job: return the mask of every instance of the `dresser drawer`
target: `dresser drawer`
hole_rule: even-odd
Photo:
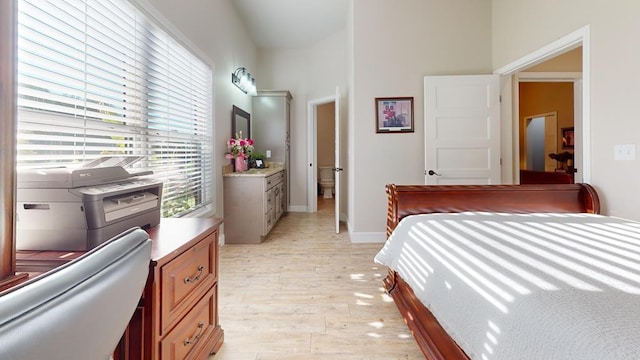
[[[277,183],[285,182],[284,181],[285,177],[285,173],[286,172],[282,171],[277,174],[275,174],[277,177],[277,181],[278,179]]]
[[[284,173],[285,172],[281,171],[277,173],[269,176],[265,178],[265,191],[270,189],[272,188],[284,180]]]
[[[210,339],[217,324],[216,302],[217,296],[217,285],[215,285],[193,308],[177,326],[161,341],[160,348],[160,359],[165,360],[182,360],[203,358],[199,355],[204,351],[209,351],[203,347],[210,343]]]
[[[193,305],[205,292],[211,288],[217,279],[216,268],[216,256],[217,230],[162,267],[161,272],[161,334],[166,333]]]

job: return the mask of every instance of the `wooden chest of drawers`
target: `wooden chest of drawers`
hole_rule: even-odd
[[[167,360],[206,359],[208,355],[217,352],[223,341],[223,331],[219,325],[217,308],[218,276],[218,233],[221,220],[206,218],[183,218],[179,219],[162,219],[160,226],[147,230],[154,241],[149,276],[138,310],[131,321],[123,339],[114,355],[114,359],[150,359]]]

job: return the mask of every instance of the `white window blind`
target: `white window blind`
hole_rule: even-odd
[[[163,217],[179,216],[212,202],[213,165],[212,148],[212,73],[210,68],[136,8],[125,0],[20,0],[18,24],[18,132],[17,156],[18,167],[74,166],[86,163],[102,156],[117,155],[142,155],[145,159],[133,165],[154,170],[154,176],[163,180]]]

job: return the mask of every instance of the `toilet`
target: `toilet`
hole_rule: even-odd
[[[319,183],[322,190],[323,198],[333,198],[334,186],[335,186],[334,177],[334,172],[332,166],[320,166],[319,168],[320,176]]]

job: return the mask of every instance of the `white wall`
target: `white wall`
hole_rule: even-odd
[[[640,144],[640,122],[635,119],[640,74],[636,71],[640,58],[640,43],[634,40],[640,32],[640,23],[636,18],[640,11],[640,2],[627,0],[600,2],[573,0],[483,0],[476,1],[450,0],[400,0],[392,2],[381,0],[352,1],[347,29],[320,42],[301,49],[256,50],[236,14],[230,0],[191,0],[188,5],[172,0],[148,0],[215,62],[216,145],[217,161],[223,163],[224,143],[230,132],[230,110],[233,103],[251,112],[250,99],[233,87],[228,79],[236,67],[245,66],[255,73],[259,89],[288,89],[293,93],[292,154],[292,205],[306,207],[306,101],[332,95],[337,84],[349,101],[343,101],[343,112],[348,111],[348,158],[344,174],[348,187],[348,224],[353,240],[384,234],[386,203],[384,185],[388,183],[423,183],[423,76],[430,75],[490,73],[588,24],[591,30],[591,78],[592,182],[599,191],[606,213],[640,220],[634,205],[640,202],[640,190],[636,190],[640,179],[640,169],[635,161],[613,161],[614,144]],[[414,134],[376,134],[374,126],[374,97],[414,96]],[[222,212],[222,181],[218,172],[217,202],[218,214]]]
[[[349,187],[351,194],[349,208],[349,227],[352,241],[372,241],[384,239],[386,219],[386,202],[385,185],[390,183],[405,184],[420,184],[424,182],[423,77],[429,75],[491,74],[491,0],[470,1],[454,0],[404,0],[398,1],[368,0],[364,1],[354,1],[352,25],[353,39],[353,90],[351,94],[352,112],[349,119],[353,130],[349,136],[349,148],[353,151]],[[415,133],[406,134],[375,134],[374,98],[379,97],[396,97],[414,97],[414,109]]]
[[[223,157],[226,150],[226,142],[231,135],[231,117],[232,105],[236,105],[251,113],[251,97],[243,93],[231,83],[231,73],[238,67],[244,66],[252,73],[258,72],[257,59],[257,50],[230,0],[192,0],[187,3],[182,1],[168,0],[147,0],[150,4],[166,18],[173,26],[214,63],[214,133],[214,153],[216,185],[215,193],[216,205],[216,216],[223,216],[223,183],[221,173],[221,167],[229,162]],[[141,2],[145,0],[135,0]]]
[[[258,88],[266,90],[288,90],[292,93],[291,140],[291,183],[290,206],[298,210],[307,208],[307,135],[307,109],[308,101],[335,95],[336,86],[340,87],[343,98],[348,91],[346,74],[347,64],[347,34],[342,30],[321,41],[303,48],[289,49],[276,49],[260,50],[258,55],[259,65],[259,77]]]
[[[640,147],[640,123],[636,109],[640,93],[640,73],[637,69],[640,62],[640,43],[636,40],[640,34],[640,22],[637,17],[640,12],[640,1],[621,0],[601,1],[563,0],[493,0],[493,36],[493,68],[498,69],[586,25],[590,25],[590,50],[589,58],[591,66],[591,149],[585,149],[591,153],[591,183],[596,187],[606,214],[640,220],[640,214],[637,210],[637,205],[640,201],[640,168],[637,161],[614,161],[614,144],[634,144]]]

